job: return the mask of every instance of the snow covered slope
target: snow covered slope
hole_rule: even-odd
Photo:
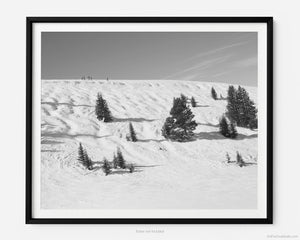
[[[218,133],[218,121],[226,109],[226,100],[213,100],[210,95],[211,87],[215,88],[218,94],[226,95],[228,84],[181,81],[109,80],[78,81],[74,80],[43,80],[42,84],[41,183],[41,208],[51,209],[122,208],[157,208],[242,209],[257,208],[257,132],[243,128],[237,128],[239,135],[235,140],[225,138]],[[194,96],[198,104],[197,108],[192,108],[198,126],[196,130],[197,140],[183,143],[166,141],[161,135],[161,128],[172,106],[173,97],[179,97],[181,93],[189,97]],[[100,162],[105,157],[111,160],[116,148],[120,147],[127,162],[136,164],[136,172],[132,173],[117,172],[107,176],[100,170],[89,171],[82,168],[76,159],[79,141],[86,148],[93,161]],[[111,123],[98,122],[94,110],[96,98],[98,91],[106,99],[115,121]],[[241,168],[234,164],[227,164],[226,159],[226,151],[234,161],[237,150],[241,153],[245,161],[253,164]],[[133,123],[139,142],[126,142],[129,122]],[[246,87],[252,99],[256,102],[256,88]]]

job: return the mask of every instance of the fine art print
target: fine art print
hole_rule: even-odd
[[[225,18],[64,18],[33,18],[27,18],[27,130],[26,223],[33,223],[272,223],[272,18]]]

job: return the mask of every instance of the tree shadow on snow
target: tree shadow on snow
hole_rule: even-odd
[[[112,169],[112,171],[108,174],[111,175],[116,175],[133,174],[133,173],[138,172],[143,172],[142,168],[150,168],[159,166],[161,165],[134,165],[135,170],[131,174],[130,172],[128,169]],[[100,165],[101,166],[97,165],[99,166],[94,166],[91,172],[95,172],[101,170],[102,170],[102,166]],[[95,163],[99,164],[99,163],[103,164],[103,161],[99,161],[97,162],[93,162],[95,165]]]
[[[196,107],[210,107],[210,105],[206,105],[196,104],[195,108]]]
[[[248,166],[257,165],[257,163],[253,162],[243,162],[240,166],[240,167],[244,167]],[[230,161],[226,163],[232,165],[234,164],[239,166],[240,165],[236,162],[238,161]]]
[[[155,139],[138,139],[138,142],[151,142],[151,141],[160,143],[161,142],[166,141],[166,139],[159,139],[161,140]]]
[[[191,141],[199,140],[197,139],[214,140],[224,140],[229,139],[231,138],[227,138],[222,135],[218,132],[199,132],[201,133],[197,133],[194,135],[194,139]],[[241,140],[248,139],[257,138],[257,134],[247,135],[242,134],[238,134],[237,138],[235,139],[231,139],[232,140]]]
[[[92,170],[89,171],[94,172],[102,169],[102,167],[100,166],[93,166]],[[95,163],[94,161],[93,164]],[[102,163],[103,163],[103,162],[102,161]]]
[[[249,135],[239,134],[237,136],[236,140],[240,140],[247,139],[257,138],[258,136],[257,132],[256,134]]]
[[[151,168],[160,166],[162,165],[136,165],[133,167],[138,168]]]
[[[48,150],[50,149],[46,150],[42,149],[41,152],[64,152],[61,150]]]
[[[136,169],[131,173],[128,171],[130,170],[124,170],[126,169],[122,170],[116,170],[109,173],[109,175],[120,175],[129,174],[134,174],[136,172],[144,172],[141,170]]]
[[[97,139],[108,137],[112,135],[96,136],[98,135],[88,134],[71,134],[55,132],[53,133],[48,132],[44,132],[40,135],[43,137],[60,138],[67,138],[71,139],[79,137],[86,137],[99,138]]]
[[[62,144],[65,142],[59,141],[50,140],[42,139],[41,142],[41,144],[49,144],[53,145],[58,144]]]
[[[41,102],[41,104],[46,104],[52,106],[53,108],[57,108],[57,106],[66,105],[64,106],[75,107],[96,107],[92,105],[86,105],[84,104],[78,105],[70,103],[66,103],[50,102]]]
[[[158,119],[153,119],[137,118],[115,118],[114,117],[113,122],[152,122],[157,120]]]
[[[245,162],[244,165],[245,166],[257,165],[257,163],[251,162]]]

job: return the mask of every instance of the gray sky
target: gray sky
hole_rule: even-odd
[[[79,79],[83,76],[91,76],[95,79],[136,79],[167,79],[218,82],[257,86],[257,32],[251,32],[170,32],[76,32],[42,32],[42,79]]]

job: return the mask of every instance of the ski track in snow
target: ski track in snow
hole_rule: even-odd
[[[227,95],[228,84],[180,81],[138,80],[100,80],[84,81],[42,80],[41,163],[41,209],[85,209],[90,208],[123,209],[137,208],[150,209],[158,208],[199,209],[252,209],[257,207],[257,132],[243,128],[237,128],[239,135],[236,140],[223,138],[218,132],[218,122],[226,108],[226,100],[213,100],[210,94],[212,85],[218,94]],[[197,140],[183,143],[167,141],[161,135],[161,128],[172,106],[173,97],[178,97],[181,93],[196,99],[198,107],[192,109],[198,124],[196,131]],[[76,159],[79,141],[85,147],[94,162],[102,161],[104,156],[111,161],[116,148],[120,147],[127,162],[136,165],[136,172],[132,173],[117,172],[107,176],[100,170],[89,171],[82,168]],[[106,99],[115,121],[110,124],[97,121],[94,111],[96,96],[99,91]],[[237,150],[241,153],[245,161],[254,164],[241,168],[234,164],[226,163],[226,151],[235,160]],[[131,121],[140,141],[134,143],[126,141],[129,125]],[[245,87],[252,99],[256,102],[257,89],[253,87]]]

